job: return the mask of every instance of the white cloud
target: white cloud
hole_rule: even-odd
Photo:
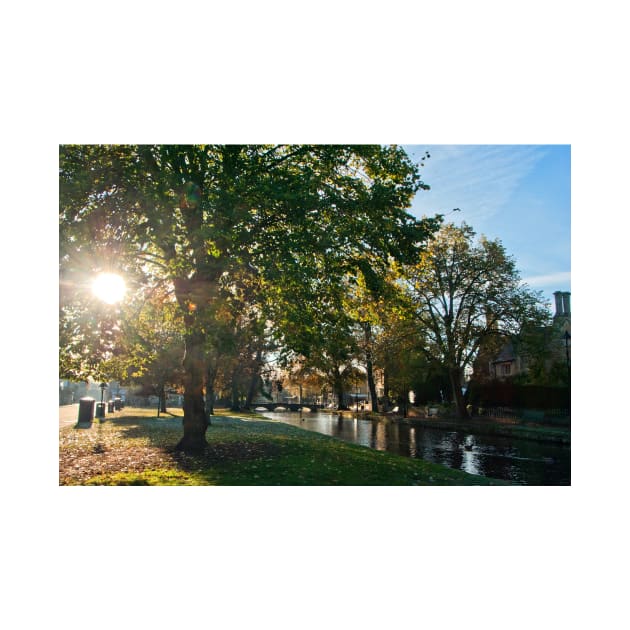
[[[549,274],[539,275],[523,278],[523,282],[534,288],[538,287],[557,286],[559,290],[564,287],[570,287],[571,277],[571,271],[564,271],[562,272],[556,272]]]
[[[412,205],[417,214],[432,214],[436,212],[447,212],[454,208],[460,208],[462,212],[461,219],[475,226],[495,215],[503,208],[519,185],[545,153],[545,146],[481,145],[458,146],[446,145],[424,147],[405,147],[413,157],[421,158],[426,149],[432,155],[425,163],[422,173],[423,178],[431,187],[431,191],[418,193]]]

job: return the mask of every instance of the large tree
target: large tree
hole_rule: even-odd
[[[501,242],[482,237],[476,242],[474,229],[464,223],[459,227],[453,224],[444,225],[432,240],[415,265],[406,268],[409,294],[412,300],[415,318],[422,328],[425,338],[423,349],[430,362],[443,366],[448,374],[459,417],[464,418],[468,415],[462,392],[462,380],[465,369],[471,365],[483,342],[492,338],[506,338],[519,335],[523,330],[542,324],[548,319],[548,312],[541,294],[530,290],[522,281],[513,258],[508,255]]]
[[[212,326],[212,309],[222,290],[244,269],[256,275],[268,296],[276,289],[286,296],[293,286],[308,285],[313,291],[324,276],[341,282],[348,270],[357,266],[367,253],[380,258],[407,255],[425,239],[433,224],[415,219],[405,211],[416,191],[424,185],[415,166],[401,148],[377,146],[258,145],[254,146],[165,145],[61,146],[60,151],[60,179],[61,267],[72,266],[87,247],[94,255],[86,274],[103,267],[121,272],[128,265],[171,286],[184,319],[184,434],[177,447],[190,452],[204,449],[208,419],[202,396],[206,372],[205,343]]]

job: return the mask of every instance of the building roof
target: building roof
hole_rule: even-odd
[[[499,363],[503,362],[514,361],[516,358],[512,341],[508,341],[503,347],[497,356],[491,363]]]

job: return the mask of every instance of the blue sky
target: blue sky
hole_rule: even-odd
[[[501,240],[508,253],[514,256],[522,278],[532,289],[541,290],[548,301],[553,302],[553,292],[557,290],[570,291],[571,249],[571,222],[570,145],[403,145],[411,157],[419,160],[427,150],[431,154],[421,171],[423,181],[432,187],[430,191],[418,191],[410,210],[417,216],[448,212],[458,207],[461,211],[448,215],[447,219],[459,224],[464,221],[471,225],[477,233]]]

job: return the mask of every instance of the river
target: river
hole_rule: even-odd
[[[394,422],[388,423],[327,413],[265,412],[267,418],[339,438],[352,443],[405,456],[422,459],[474,474],[504,480],[523,485],[570,485],[570,447],[510,437],[478,435],[463,431],[448,430],[417,426]]]

